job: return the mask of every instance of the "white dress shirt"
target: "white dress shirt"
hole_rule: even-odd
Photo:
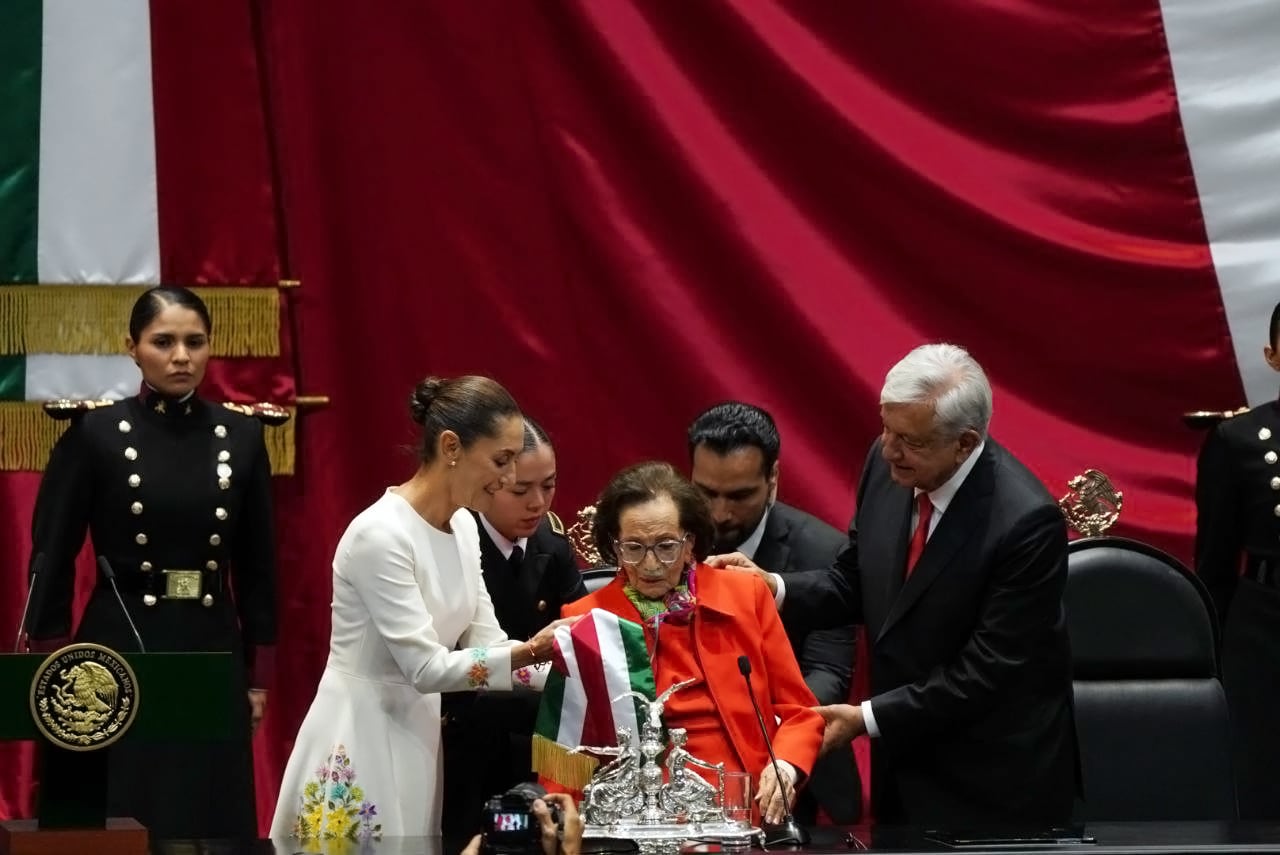
[[[484,515],[480,514],[480,520],[483,527],[502,554],[508,560],[517,545],[527,554],[528,537],[522,537],[513,542],[497,531]]]
[[[748,558],[754,560],[755,555],[763,539],[764,532],[772,507],[772,501],[767,506],[759,522],[751,534],[736,550]]]

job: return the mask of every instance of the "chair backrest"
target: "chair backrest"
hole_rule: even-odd
[[[1237,814],[1229,744],[1229,714],[1217,669],[1219,636],[1214,611],[1204,585],[1171,555],[1139,542],[1111,536],[1076,540],[1070,547],[1068,581],[1064,601],[1073,657],[1074,703],[1084,788],[1081,820],[1232,820]]]
[[[589,594],[607,585],[617,574],[617,567],[609,566],[603,567],[596,567],[585,570],[582,573],[583,582]]]

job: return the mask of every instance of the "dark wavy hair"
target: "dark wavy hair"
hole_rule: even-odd
[[[599,498],[593,528],[595,543],[604,563],[618,565],[614,543],[619,537],[621,512],[663,496],[670,496],[677,508],[680,527],[694,537],[693,554],[697,560],[705,559],[712,543],[714,529],[708,504],[701,492],[669,463],[658,461],[649,461],[633,465],[617,473],[603,490]]]
[[[438,439],[445,430],[456,433],[464,449],[469,448],[477,439],[495,437],[501,421],[511,416],[521,416],[520,410],[512,396],[495,380],[484,376],[469,375],[451,379],[429,377],[418,383],[410,397],[409,406],[412,419],[423,428],[417,451],[421,460],[428,464],[435,458]]]

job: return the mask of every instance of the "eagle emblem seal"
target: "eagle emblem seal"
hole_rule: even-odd
[[[79,642],[63,648],[50,655],[37,670],[30,688],[30,707],[37,729],[53,744],[72,751],[92,751],[110,746],[127,732],[137,714],[139,697],[137,680],[130,666],[119,654],[104,646]]]

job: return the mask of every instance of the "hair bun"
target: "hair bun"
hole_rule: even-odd
[[[414,422],[420,425],[425,425],[427,416],[433,403],[443,391],[447,383],[444,379],[436,377],[428,377],[417,384],[410,397],[409,404],[411,416]]]

